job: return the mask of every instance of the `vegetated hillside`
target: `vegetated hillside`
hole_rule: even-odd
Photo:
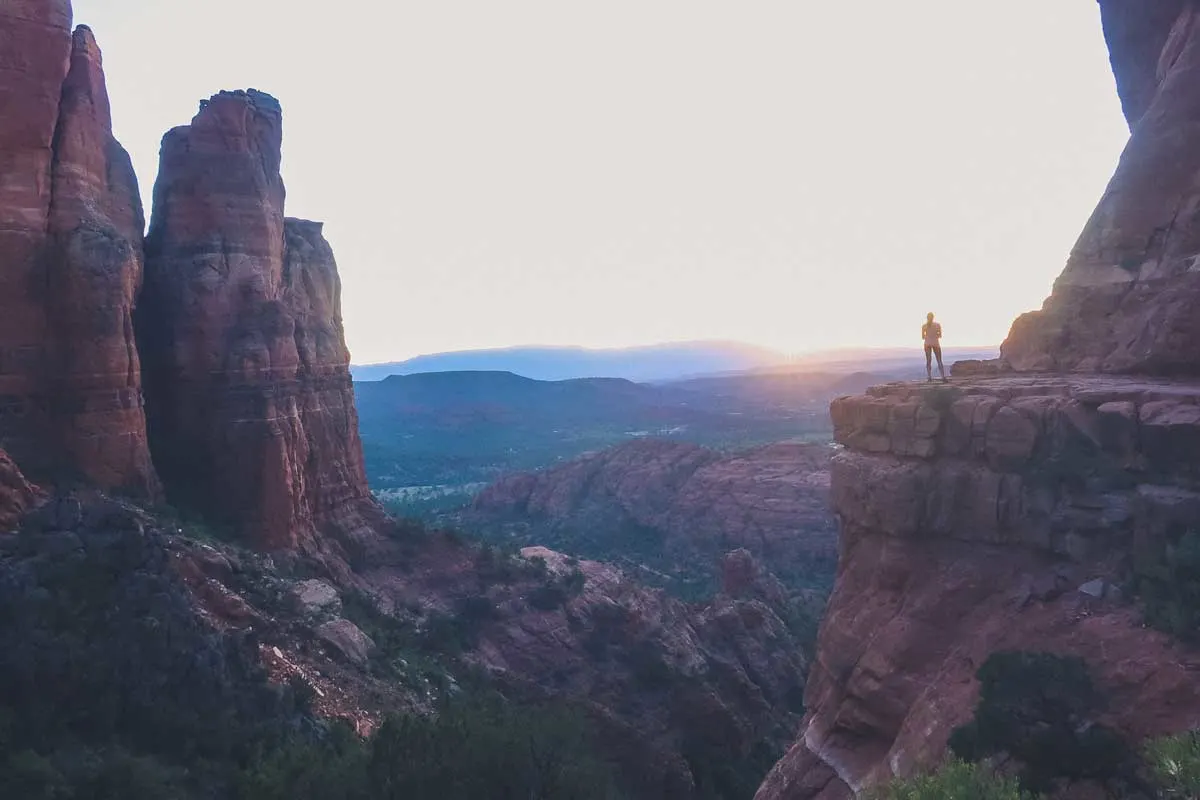
[[[233,544],[170,514],[90,491],[40,498],[0,450],[0,501],[17,512],[39,502],[13,534],[0,530],[0,786],[5,797],[238,798],[383,799],[398,795],[421,800],[471,798],[493,790],[508,796],[558,798],[748,798],[795,728],[806,663],[798,626],[771,577],[745,552],[726,556],[728,583],[709,603],[691,606],[642,585],[611,566],[568,558],[545,549],[510,554],[414,526],[395,526],[380,547],[380,563],[356,575],[357,587],[313,577],[321,564],[301,557],[270,557]]]
[[[638,381],[665,381],[703,373],[744,370],[782,363],[785,359],[781,353],[741,342],[699,341],[660,344],[626,348],[592,349],[577,347],[515,347],[440,353],[420,356],[405,361],[376,364],[352,365],[351,370],[355,381],[378,381],[390,376],[449,371],[506,371],[534,379],[552,381],[591,377],[615,377]]]
[[[517,546],[542,543],[562,551],[621,565],[647,581],[691,598],[709,597],[721,583],[718,563],[723,552],[742,547],[765,561],[790,592],[819,602],[831,585],[836,564],[836,526],[828,504],[830,446],[819,444],[779,443],[732,453],[722,453],[686,443],[646,438],[582,456],[544,471],[508,475],[484,489],[467,510],[454,518],[458,524],[488,541]]]
[[[502,372],[455,372],[391,377],[383,381],[354,384],[369,481],[384,499],[422,497],[420,487],[449,487],[450,492],[490,481],[507,472],[544,467],[581,454],[645,436],[659,436],[719,448],[742,447],[789,439],[827,440],[831,431],[826,408],[829,390],[820,382],[809,399],[785,402],[768,392],[743,391],[719,392],[708,386],[648,385],[617,379],[587,379],[553,382],[537,381]],[[733,384],[719,382],[713,385],[722,389]]]

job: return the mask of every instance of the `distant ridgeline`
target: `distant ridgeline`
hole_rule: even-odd
[[[354,384],[369,482],[379,497],[410,514],[459,506],[482,485],[508,472],[543,468],[584,453],[646,437],[657,437],[727,450],[787,440],[828,441],[832,435],[827,409],[830,397],[855,391],[882,379],[878,375],[788,374],[744,375],[651,385],[616,379],[583,379],[553,382],[537,381],[504,372],[452,372],[390,377],[382,381]]]

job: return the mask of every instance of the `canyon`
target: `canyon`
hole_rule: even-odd
[[[976,672],[995,653],[1023,651],[1082,658],[1108,703],[1096,721],[1135,747],[1148,738],[1195,729],[1200,712],[1194,689],[1200,655],[1195,647],[1147,625],[1147,598],[1131,595],[1148,565],[1178,550],[1200,518],[1200,383],[1196,382],[1200,344],[1196,217],[1200,196],[1193,180],[1200,156],[1193,96],[1200,49],[1197,5],[1180,0],[1099,0],[1119,94],[1132,134],[1115,174],[1042,309],[1017,317],[996,361],[955,364],[952,385],[888,384],[833,402],[831,411],[840,452],[831,461],[831,492],[840,530],[839,566],[806,692],[806,716],[792,749],[773,769],[756,795],[759,800],[839,800],[933,767],[943,760],[954,728],[969,722],[981,691]],[[1060,796],[1105,796],[1102,786],[1059,784]]]
[[[0,684],[0,706],[54,759],[62,737],[167,760],[172,770],[197,757],[227,760],[250,740],[325,730],[318,718],[343,719],[364,737],[379,728],[388,713],[430,714],[467,682],[519,702],[575,709],[595,731],[597,749],[618,768],[622,789],[636,797],[747,796],[798,726],[807,658],[774,578],[748,553],[736,550],[723,561],[728,579],[706,603],[688,604],[645,586],[616,567],[535,548],[513,556],[399,522],[387,516],[368,491],[342,322],[338,269],[321,223],[286,217],[281,164],[284,113],[275,98],[259,90],[222,91],[203,101],[192,121],[165,134],[148,233],[129,157],[114,138],[99,46],[89,28],[74,28],[67,0],[16,0],[0,9],[0,97],[7,112],[0,121],[0,460]]]
[[[1200,303],[1195,79],[1200,68],[1200,9],[1186,0],[1100,0],[1117,86],[1133,134],[1112,181],[1042,309],[1017,318],[997,361],[957,364],[951,385],[885,384],[831,405],[837,452],[785,444],[726,459],[688,445],[644,442],[494,485],[475,510],[539,516],[562,528],[604,506],[604,524],[659,529],[667,543],[694,536],[720,557],[714,594],[689,604],[635,580],[636,571],[538,546],[510,554],[390,519],[369,494],[341,317],[338,268],[320,223],[287,217],[280,169],[284,112],[273,96],[258,90],[218,92],[164,139],[149,234],[129,157],[114,138],[99,46],[87,27],[73,28],[68,0],[10,0],[0,12],[0,191],[0,684],[6,709],[34,734],[98,737],[135,723],[140,734],[121,745],[176,760],[193,737],[202,758],[243,758],[258,731],[324,730],[317,718],[343,719],[367,736],[391,713],[426,714],[474,680],[520,701],[575,708],[596,730],[596,750],[618,766],[623,790],[638,798],[756,797],[760,800],[839,800],[936,765],[979,697],[978,668],[1001,650],[1042,651],[1083,658],[1110,702],[1099,719],[1131,742],[1197,727],[1196,647],[1147,626],[1130,575],[1180,543],[1200,519]],[[832,556],[832,530],[795,526],[815,518],[826,475],[839,527],[836,578],[811,659],[772,568]]]
[[[807,589],[818,612],[836,561],[836,533],[828,506],[830,446],[785,442],[726,453],[686,443],[646,438],[585,455],[545,470],[507,475],[485,488],[455,522],[490,541],[550,544],[567,552],[619,564],[651,580],[665,575],[666,585],[701,592],[720,583],[719,556],[732,549],[745,549],[770,566],[791,590]]]

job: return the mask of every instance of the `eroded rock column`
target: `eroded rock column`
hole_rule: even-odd
[[[0,441],[23,467],[41,480],[76,481],[153,497],[158,487],[147,449],[138,364],[130,319],[142,273],[143,212],[129,158],[113,136],[99,48],[86,26],[71,33],[71,6],[66,0],[13,0],[0,9],[0,190]]]
[[[382,516],[367,491],[340,314],[340,287],[332,252],[317,223],[284,218],[284,186],[279,172],[283,117],[278,102],[266,93],[254,91],[221,93],[204,102],[190,125],[171,130],[163,140],[153,219],[147,243],[147,279],[137,327],[146,380],[152,449],[171,499],[239,532],[251,543],[268,550],[316,547],[315,531],[330,524],[342,539],[369,538],[370,524]]]

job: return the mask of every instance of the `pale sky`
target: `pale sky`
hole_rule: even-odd
[[[75,0],[76,21],[92,25],[104,53],[117,135],[133,155],[148,206],[162,133],[191,119],[200,100],[222,89],[255,87],[278,96],[284,107],[284,171],[290,215],[323,220],[340,264],[347,339],[358,364],[452,349],[534,343],[609,346],[702,338],[738,339],[794,351],[834,346],[915,344],[926,310],[939,313],[949,346],[999,343],[1016,313],[1039,306],[1109,177],[1127,137],[1093,0],[863,0],[825,4],[794,0],[248,0]]]

